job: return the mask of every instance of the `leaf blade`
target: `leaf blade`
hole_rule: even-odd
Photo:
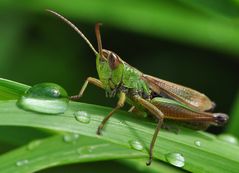
[[[71,143],[69,141],[68,143],[64,142],[64,135],[58,135],[44,139],[34,141],[26,145],[15,150],[0,156],[0,161],[1,163],[0,168],[4,173],[21,172],[33,172],[37,171],[54,166],[73,163],[91,162],[93,161],[115,159],[126,158],[130,158],[145,157],[146,155],[137,151],[114,144],[101,140],[84,136],[80,136]],[[18,163],[22,162],[27,159],[26,163],[20,166]],[[29,149],[30,145],[34,146],[35,144],[35,148]]]
[[[16,82],[9,80],[1,78],[0,79],[0,100],[6,100],[13,99],[11,100],[18,99],[30,86]]]
[[[129,147],[129,140],[136,139],[140,141],[144,146],[146,148],[149,146],[154,129],[155,123],[153,123],[144,119],[137,119],[127,112],[120,111],[110,119],[103,132],[103,136],[96,136],[96,128],[102,119],[102,115],[105,115],[112,109],[104,107],[80,103],[71,102],[68,110],[62,115],[55,116],[39,114],[32,112],[27,112],[18,108],[15,103],[15,101],[2,101],[0,104],[0,125],[8,125],[27,126],[45,128],[54,130],[71,132],[102,139],[111,142],[118,144],[125,147]],[[235,151],[239,151],[239,147],[222,142],[217,140],[215,136],[200,132],[195,132],[188,129],[182,129],[180,135],[174,134],[161,130],[159,137],[158,137],[154,152],[155,157],[166,162],[165,156],[164,155],[171,152],[177,152],[182,153],[186,160],[184,169],[195,172],[203,172],[207,171],[214,172],[236,172],[238,168],[239,156]],[[87,124],[80,123],[76,121],[73,115],[74,112],[79,110],[87,112],[91,117],[91,122]],[[203,145],[200,147],[195,146],[194,141],[199,139]],[[147,148],[141,152],[147,153]]]

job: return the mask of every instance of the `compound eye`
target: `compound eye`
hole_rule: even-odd
[[[117,55],[111,52],[110,52],[108,56],[108,60],[110,68],[113,70],[117,68],[120,63],[120,61]]]

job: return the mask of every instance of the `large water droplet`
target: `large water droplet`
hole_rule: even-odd
[[[27,90],[23,96],[18,100],[17,105],[21,108],[27,110],[43,113],[52,114],[57,114],[64,113],[68,107],[68,103],[69,101],[67,92],[60,86],[56,84],[52,83],[41,83],[34,86]]]
[[[67,143],[75,143],[79,137],[79,134],[74,133],[72,134],[67,134],[63,136],[63,141]]]
[[[80,122],[83,123],[87,124],[90,123],[91,118],[89,114],[83,111],[78,111],[74,113],[75,119]]]
[[[20,160],[16,162],[16,166],[23,166],[29,163],[29,161],[25,159],[26,160]]]
[[[220,134],[222,135],[218,135],[218,139],[219,139],[226,142],[231,144],[238,145],[238,143],[239,143],[237,138],[229,134]]]
[[[194,141],[194,144],[199,147],[201,146],[201,142],[199,140],[195,140],[197,141]]]
[[[27,149],[29,150],[32,150],[36,148],[40,145],[42,141],[40,140],[36,140],[31,142],[27,145]]]
[[[170,154],[166,154],[165,157],[168,162],[173,165],[177,167],[183,167],[185,163],[185,158],[179,153],[168,153]]]
[[[137,140],[133,140],[129,141],[130,146],[134,149],[137,150],[141,151],[142,150],[144,149],[143,145]]]

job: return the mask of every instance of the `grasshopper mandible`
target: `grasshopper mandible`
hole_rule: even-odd
[[[149,159],[147,165],[151,164],[153,156],[153,150],[155,142],[164,119],[168,119],[185,123],[195,129],[205,129],[210,125],[222,125],[226,123],[229,117],[223,113],[210,113],[216,105],[207,96],[193,89],[170,82],[145,74],[123,61],[117,54],[112,51],[104,49],[102,47],[100,31],[100,25],[98,22],[95,26],[95,30],[98,46],[98,51],[96,51],[90,42],[78,28],[68,20],[59,14],[51,10],[47,10],[55,15],[71,26],[86,42],[96,55],[96,66],[99,78],[88,77],[78,95],[70,97],[74,100],[78,99],[82,96],[86,88],[89,83],[97,86],[105,90],[107,96],[112,97],[118,96],[117,106],[105,117],[99,126],[97,132],[100,136],[102,129],[111,116],[118,110],[124,106],[125,102],[129,103],[132,106],[130,111],[135,110],[149,113],[157,119],[157,125],[150,145],[149,154]]]

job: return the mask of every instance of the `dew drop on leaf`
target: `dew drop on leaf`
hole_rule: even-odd
[[[88,154],[92,152],[92,147],[88,146],[90,147],[82,147],[77,149],[77,153],[81,155]]]
[[[36,148],[41,144],[41,140],[37,140],[30,142],[27,146],[28,151],[29,150],[32,150]]]
[[[228,134],[222,134],[217,136],[219,140],[226,142],[231,144],[238,145],[238,143],[239,143],[237,138],[232,135]]]
[[[78,111],[74,113],[75,119],[80,122],[83,123],[87,124],[90,123],[91,118],[89,114],[86,112],[82,111]]]
[[[23,166],[28,164],[29,162],[29,161],[25,159],[26,160],[20,160],[16,162],[16,166]]]
[[[142,144],[137,140],[132,140],[130,141],[129,142],[130,146],[134,149],[140,151],[142,151],[144,148]]]
[[[93,152],[94,152],[98,153],[97,152],[102,150],[103,148],[103,150],[109,147],[111,144],[99,144],[101,143],[93,145],[86,146],[82,146],[76,150],[77,154],[83,155],[87,155]]]
[[[74,133],[72,134],[67,134],[63,136],[63,141],[67,143],[74,143],[78,140],[79,136],[79,134]]]
[[[179,153],[168,153],[170,154],[166,154],[165,157],[168,162],[173,165],[177,167],[183,167],[185,163],[185,158]]]
[[[67,92],[60,86],[56,84],[52,83],[41,83],[35,85],[26,91],[24,95],[18,100],[17,105],[21,108],[25,110],[35,111],[36,112],[50,114],[58,114],[63,113],[67,110],[69,100]]]
[[[195,140],[197,141],[194,141],[194,144],[199,147],[201,146],[201,142],[199,140]]]

